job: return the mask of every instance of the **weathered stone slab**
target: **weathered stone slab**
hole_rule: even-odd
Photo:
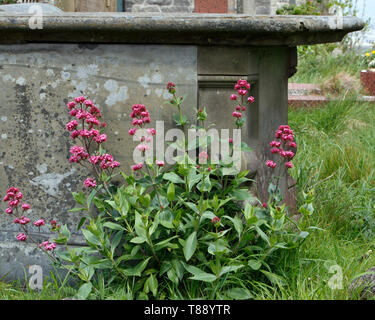
[[[284,45],[294,46],[304,44],[312,44],[341,41],[348,32],[361,30],[364,26],[364,22],[360,19],[355,17],[344,17],[340,22],[336,16],[257,16],[225,14],[137,13],[79,13],[47,14],[43,15],[43,24],[42,29],[29,29],[29,14],[0,13],[0,42],[47,42],[82,42],[105,43],[143,43],[186,44],[215,45],[219,44],[232,46],[251,45],[257,46]]]
[[[165,120],[165,130],[174,126],[172,116],[174,107],[164,103],[170,96],[165,87],[167,81],[173,81],[178,85],[181,91],[187,94],[186,105],[197,106],[197,78],[196,46],[181,46],[177,47],[150,45],[95,45],[59,44],[29,44],[25,45],[0,45],[0,189],[3,194],[8,186],[17,186],[24,192],[24,197],[32,206],[31,219],[42,218],[67,223],[71,230],[75,230],[81,216],[76,213],[67,213],[75,204],[70,192],[82,189],[82,181],[89,173],[68,162],[69,150],[73,143],[65,129],[65,123],[70,120],[65,103],[82,94],[90,97],[103,111],[105,119],[109,125],[106,131],[109,137],[105,147],[122,164],[121,169],[128,172],[133,162],[133,151],[136,144],[128,134],[128,130],[131,126],[130,115],[131,105],[142,102],[149,108],[153,123],[157,120]],[[0,215],[0,254],[5,251],[1,247],[15,242],[17,227],[8,216]],[[19,271],[19,266],[13,266],[11,256],[23,248],[21,246],[14,251],[10,250],[6,253],[6,270],[13,269]],[[184,111],[191,120],[195,113],[195,109],[191,108]],[[72,243],[80,244],[80,238],[73,239]],[[0,276],[5,270],[0,262]],[[30,249],[24,249],[23,254],[27,256]],[[37,235],[37,227],[33,232]]]

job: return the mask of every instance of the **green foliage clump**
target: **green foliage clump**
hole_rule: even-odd
[[[310,234],[309,216],[313,213],[313,192],[308,193],[300,210],[302,217],[298,223],[290,218],[287,207],[283,204],[277,182],[269,186],[270,200],[262,205],[248,190],[248,171],[237,171],[232,163],[228,164],[222,159],[218,164],[204,163],[197,166],[189,156],[187,150],[208,147],[198,139],[191,145],[181,141],[174,142],[176,147],[183,152],[180,161],[170,168],[146,162],[133,168],[140,173],[142,168],[147,170],[141,175],[120,173],[124,180],[122,185],[111,185],[112,177],[104,173],[97,178],[98,184],[88,196],[82,192],[73,194],[79,206],[71,211],[85,214],[78,225],[88,246],[56,251],[55,267],[64,267],[81,282],[77,297],[84,299],[91,297],[101,298],[104,287],[109,285],[124,287],[126,299],[252,299],[251,287],[239,281],[244,277],[270,284],[282,281],[274,270],[281,253],[296,251]],[[184,128],[189,123],[182,113],[181,104],[185,98],[176,96],[175,88],[171,86],[174,97],[170,103],[179,111],[174,118],[177,126]],[[58,237],[54,241],[59,244],[67,245],[71,233],[65,225],[58,229]],[[206,111],[200,109],[197,113],[197,123],[201,123],[199,129],[205,132]],[[238,129],[244,125],[244,119],[235,117]],[[243,143],[241,148],[248,149]]]
[[[300,5],[285,5],[281,7],[283,8],[277,9],[276,14],[281,15],[320,15],[321,13],[321,0],[319,2],[319,0],[315,2],[313,1],[305,1],[307,2]]]
[[[13,4],[17,3],[17,0],[0,0],[0,5],[5,4]]]

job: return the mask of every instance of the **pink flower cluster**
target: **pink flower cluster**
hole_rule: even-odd
[[[244,98],[248,93],[248,89],[249,91],[251,86],[246,80],[240,79],[239,79],[233,88],[237,91],[238,95],[237,94],[233,94],[230,96],[230,100],[235,101],[237,101],[241,96],[241,102],[235,107],[235,111],[232,114],[233,117],[236,118],[236,123],[238,127],[242,126],[243,124],[241,121],[243,114],[246,110],[246,108]],[[248,104],[252,104],[255,100],[253,96],[249,96],[246,100]]]
[[[143,163],[139,163],[139,164],[134,165],[131,167],[133,171],[137,171],[143,168]]]
[[[112,155],[105,153],[107,154],[99,155],[94,155],[90,156],[89,161],[91,163],[94,165],[99,165],[99,167],[103,170],[105,170],[109,168],[113,168],[112,169],[120,166],[120,163],[116,161],[114,161],[114,159]]]
[[[20,242],[25,241],[27,240],[27,235],[23,233],[19,233],[17,236],[17,240],[22,241]]]
[[[284,164],[287,169],[294,167],[291,161],[294,158],[297,146],[297,145],[294,139],[294,134],[292,129],[287,125],[280,125],[275,135],[276,140],[270,141],[271,153],[273,154],[277,154],[281,157]],[[277,165],[274,161],[270,160],[266,160],[266,165],[271,168],[275,168]]]
[[[22,198],[23,200],[23,195],[19,190],[19,189],[15,187],[12,187],[7,190],[5,197],[3,199],[4,202],[8,202],[8,208],[4,211],[8,214],[12,214],[13,213],[16,208],[16,211],[18,207],[21,203]],[[22,203],[21,208],[25,211],[26,211],[30,209],[30,205],[26,203]]]
[[[147,110],[145,105],[140,104],[136,104],[132,106],[131,118],[133,119],[131,124],[135,127],[137,126],[142,127],[144,123],[145,124],[151,122],[148,110]],[[136,127],[135,129],[134,127],[134,134],[133,131],[129,132],[130,135],[134,135],[136,131]]]
[[[101,123],[98,119],[102,117],[100,110],[95,106],[91,100],[87,100],[84,96],[75,98],[75,100],[68,103],[67,106],[69,110],[69,113],[71,116],[76,118],[66,124],[66,129],[70,132],[73,139],[80,137],[83,139],[88,139],[93,140],[99,144],[100,144],[106,141],[107,137],[105,134],[100,134],[100,128],[106,127],[106,123],[104,122]],[[81,124],[81,129],[78,128],[79,124]]]
[[[21,218],[15,218],[14,221],[15,224],[25,225],[29,223],[30,221],[30,219],[24,216],[19,217]]]
[[[79,163],[82,161],[87,160],[90,164],[94,166],[95,171],[111,169],[119,167],[120,163],[114,160],[113,156],[109,154],[99,154],[95,151],[94,154],[90,154],[89,150],[92,142],[96,142],[98,148],[103,143],[107,141],[107,134],[101,133],[101,129],[107,127],[106,123],[99,120],[102,116],[100,110],[96,107],[92,101],[82,96],[76,98],[67,104],[69,110],[69,114],[76,118],[66,124],[66,128],[71,134],[72,139],[79,138],[84,146],[79,145],[73,146],[70,149],[71,157],[69,158],[69,162],[74,163]],[[84,182],[84,187],[96,187],[97,184],[94,178],[87,178]]]
[[[51,251],[55,249],[56,247],[56,243],[51,242],[47,241],[42,242],[39,246],[40,248],[44,248],[47,251]]]
[[[44,225],[45,225],[45,220],[44,219],[40,219],[36,221],[33,223],[33,224],[38,227],[40,227]]]
[[[81,161],[82,160],[86,159],[90,156],[89,155],[85,148],[81,146],[72,146],[70,149],[70,153],[73,155],[69,158],[69,162],[73,163],[77,163]]]
[[[86,180],[85,178],[84,185],[87,188],[93,188],[97,186],[97,184],[94,178],[87,178]]]
[[[132,111],[130,116],[133,120],[132,121],[132,126],[134,127],[129,130],[129,135],[134,136],[139,128],[143,128],[144,124],[151,123],[150,114],[145,105],[140,104],[136,104],[132,106]],[[138,150],[144,154],[150,147],[148,143],[152,142],[152,137],[156,135],[156,130],[153,128],[149,128],[145,131],[147,132],[146,136],[140,136],[140,143],[137,147]],[[131,167],[133,171],[137,171],[143,168],[143,163],[138,163]],[[160,167],[164,166],[164,161],[157,161],[157,165]],[[176,86],[172,83],[168,83],[167,89],[169,85],[170,90]]]
[[[27,240],[29,238],[27,226],[30,222],[30,218],[23,215],[19,216],[19,206],[22,210],[23,213],[27,211],[32,207],[27,203],[20,203],[23,198],[23,194],[16,187],[12,187],[7,190],[5,197],[3,199],[4,202],[8,202],[8,207],[5,212],[9,214],[17,214],[16,218],[12,221],[16,224],[19,224],[23,232],[20,233],[16,236],[17,240],[22,242]],[[39,228],[46,224],[44,219],[39,219],[32,223],[35,226]],[[56,249],[56,244],[49,242],[48,251]],[[33,241],[35,240],[30,237]],[[44,243],[40,244],[43,245]]]

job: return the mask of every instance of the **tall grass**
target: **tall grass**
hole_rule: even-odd
[[[375,109],[373,105],[357,102],[353,100],[331,102],[322,108],[310,109],[291,109],[289,113],[289,123],[295,131],[298,144],[298,150],[292,174],[297,180],[299,192],[299,200],[302,201],[301,192],[314,188],[316,192],[315,211],[311,223],[325,231],[315,230],[296,254],[280,261],[277,272],[284,277],[285,283],[281,286],[270,286],[259,282],[252,283],[255,289],[257,299],[348,299],[357,297],[349,294],[348,289],[352,280],[375,264],[375,254],[371,254],[375,244],[375,177],[374,173],[375,165],[374,141],[375,135]],[[343,289],[331,289],[328,282],[334,274],[329,272],[332,265],[338,265],[342,271]]]
[[[298,48],[299,53],[298,60],[298,71],[290,80],[291,82],[306,83],[322,83],[327,80],[340,73],[344,73],[359,79],[360,71],[367,68],[364,57],[359,55],[356,51],[351,51],[334,53],[332,45],[320,44],[322,45],[304,46]]]

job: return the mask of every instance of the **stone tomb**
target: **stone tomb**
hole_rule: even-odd
[[[31,219],[42,218],[66,223],[74,232],[81,214],[67,212],[76,205],[70,192],[82,189],[82,181],[89,174],[68,162],[71,140],[64,126],[69,119],[65,103],[82,94],[88,96],[102,109],[108,125],[106,149],[122,164],[122,170],[129,172],[135,145],[128,133],[130,126],[130,106],[136,103],[145,104],[150,110],[153,123],[157,120],[164,120],[166,129],[174,127],[172,115],[177,110],[163,102],[170,97],[165,88],[167,81],[176,82],[179,93],[188,95],[182,109],[192,122],[197,108],[207,106],[209,122],[215,122],[218,128],[233,128],[232,112],[235,105],[228,99],[238,78],[246,79],[252,84],[251,95],[255,95],[255,102],[247,111],[247,123],[242,137],[254,150],[249,156],[248,168],[257,173],[258,189],[261,196],[265,198],[270,174],[263,163],[271,157],[268,145],[279,125],[287,123],[288,113],[287,83],[294,66],[290,64],[297,45],[340,41],[346,33],[362,29],[364,25],[361,19],[346,16],[341,24],[336,17],[258,16],[206,14],[53,13],[43,15],[43,29],[29,29],[29,14],[4,12],[0,14],[0,191],[3,196],[8,186],[17,186],[23,191],[25,200],[32,205]],[[8,216],[3,213],[0,217],[0,277],[9,272],[8,278],[22,278],[29,265],[48,265],[48,260],[34,246],[16,241],[18,226],[12,223]],[[78,233],[71,238],[71,245],[83,244]]]

